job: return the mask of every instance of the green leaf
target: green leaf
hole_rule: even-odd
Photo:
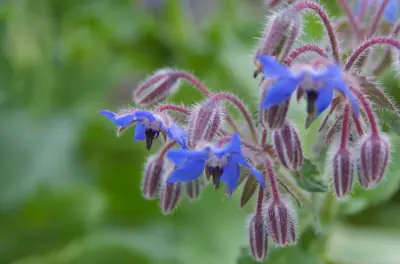
[[[304,162],[303,166],[300,171],[297,175],[295,173],[294,177],[301,188],[310,192],[326,192],[328,191],[328,187],[326,183],[321,179],[320,178],[320,173],[317,167],[310,159],[304,158]]]
[[[258,185],[258,184],[257,180],[253,177],[248,177],[243,189],[241,199],[240,206],[243,207],[245,206],[254,194]]]

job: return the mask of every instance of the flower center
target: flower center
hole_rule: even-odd
[[[147,128],[145,131],[146,145],[147,150],[150,150],[154,139],[155,139],[159,136],[160,132],[160,131],[155,130]]]

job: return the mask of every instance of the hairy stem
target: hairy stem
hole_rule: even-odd
[[[314,52],[321,56],[325,58],[328,58],[328,56],[324,50],[318,46],[313,44],[306,44],[297,48],[291,52],[285,61],[286,66],[290,66],[295,59],[302,54],[306,52]]]
[[[367,40],[358,47],[348,58],[344,68],[346,70],[344,71],[349,71],[353,65],[357,60],[366,50],[375,45],[386,45],[394,47],[398,49],[400,49],[400,41],[394,38],[390,37],[375,37]]]
[[[341,141],[341,149],[346,149],[347,147],[348,138],[349,134],[349,111],[349,105],[346,103],[344,107],[343,118],[342,122]]]
[[[340,64],[340,58],[339,47],[336,35],[335,36],[335,31],[332,23],[324,9],[318,4],[314,2],[308,1],[302,1],[293,5],[292,8],[293,10],[298,12],[303,10],[310,9],[317,13],[320,18],[322,21],[325,27],[331,44],[332,50],[332,54],[337,64]]]
[[[389,0],[383,0],[376,14],[370,29],[368,33],[367,38],[369,38],[373,36],[376,32],[379,24],[382,18],[383,14],[384,11],[386,7],[389,2]]]
[[[358,22],[348,4],[348,1],[346,0],[337,0],[338,4],[341,6],[345,13],[349,21],[354,33],[358,43],[362,38],[362,36],[360,26]]]
[[[361,91],[350,86],[350,89],[356,96],[359,100],[363,106],[364,109],[367,115],[370,125],[372,134],[375,135],[379,135],[379,130],[376,119],[370,104],[369,103],[364,95]]]
[[[230,102],[236,106],[242,114],[246,121],[249,127],[251,133],[252,139],[256,144],[257,142],[257,138],[256,127],[252,118],[252,117],[244,103],[237,97],[235,95],[228,93],[217,93],[211,98],[216,101],[226,100]]]
[[[160,106],[156,107],[154,111],[156,112],[173,111],[182,113],[188,115],[190,114],[190,110],[182,106],[173,104],[164,104],[162,105],[158,105]]]

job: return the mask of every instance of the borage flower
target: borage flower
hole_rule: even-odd
[[[399,6],[399,0],[389,0],[388,3],[385,8],[383,14],[383,18],[389,23],[394,24],[398,17],[400,4]],[[356,5],[355,8],[355,12],[354,12],[356,16],[359,16],[363,9],[364,8],[371,10],[373,10],[373,12],[378,9],[381,4],[382,4],[383,0],[358,0]],[[365,5],[365,7],[362,6]]]
[[[139,141],[146,140],[146,148],[150,150],[154,139],[158,137],[160,133],[165,133],[167,137],[174,141],[176,141],[182,148],[186,148],[186,132],[178,126],[171,121],[167,116],[153,113],[149,111],[139,110],[133,109],[129,109],[119,113],[115,113],[111,111],[107,110],[102,110],[98,112],[103,115],[110,120],[116,125],[122,128],[130,126],[135,123],[137,123],[136,125],[134,139]]]
[[[230,142],[226,146],[219,148],[212,145],[207,145],[201,150],[195,151],[191,151],[183,149],[175,149],[171,150],[167,153],[167,157],[178,167],[170,176],[167,180],[167,183],[191,181],[200,177],[205,169],[213,178],[214,186],[218,188],[220,180],[228,185],[231,196],[238,183],[240,171],[240,165],[249,168],[252,174],[264,189],[264,179],[261,173],[250,165],[242,154],[241,149],[241,142],[239,134],[235,133],[232,137]]]
[[[294,65],[297,67],[288,68],[280,63],[271,56],[261,55],[257,57],[261,64],[263,72],[265,78],[270,78],[276,80],[268,89],[264,98],[262,98],[262,109],[267,109],[273,105],[277,105],[290,98],[294,91],[298,88],[304,92],[307,98],[308,104],[308,111],[312,116],[314,121],[331,103],[333,98],[334,89],[347,96],[351,103],[356,116],[358,116],[359,110],[357,102],[354,96],[350,91],[346,84],[341,77],[342,73],[341,69],[336,65],[332,64],[327,66],[325,65],[320,65],[316,68],[309,65]]]

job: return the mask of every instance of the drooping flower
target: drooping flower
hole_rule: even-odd
[[[142,110],[132,109],[128,111],[123,111],[120,113],[115,113],[111,111],[107,110],[102,110],[98,112],[103,115],[110,120],[119,127],[126,127],[131,125],[136,122],[136,126],[135,131],[134,140],[140,141],[145,140],[146,142],[146,148],[150,150],[154,139],[158,137],[160,133],[165,133],[167,137],[181,145],[184,149],[186,146],[186,132],[181,128],[175,124],[166,116],[165,116]]]
[[[342,72],[338,66],[333,64],[332,65],[316,68],[305,65],[301,67],[288,68],[280,63],[272,57],[265,55],[261,55],[257,57],[261,64],[263,72],[265,78],[270,78],[276,80],[268,89],[262,101],[262,108],[267,109],[272,106],[277,105],[290,98],[294,91],[299,88],[304,92],[307,97],[309,104],[308,112],[316,119],[331,103],[333,99],[334,89],[347,96],[351,103],[354,111],[358,117],[359,108],[356,100],[344,81],[341,76]]]
[[[389,0],[384,10],[383,17],[386,21],[392,24],[394,24],[398,18],[400,3],[399,5],[399,0]],[[355,8],[355,15],[360,16],[358,15],[362,12],[363,6],[363,5],[367,5],[364,7],[367,9],[377,10],[381,4],[382,4],[383,0],[358,0],[356,5]]]
[[[167,179],[167,183],[191,181],[200,177],[205,169],[213,178],[214,187],[218,188],[220,180],[221,181],[227,184],[231,195],[238,183],[240,171],[240,165],[249,168],[252,174],[259,183],[264,187],[264,179],[261,173],[247,162],[241,151],[241,142],[239,134],[235,133],[232,137],[230,142],[226,146],[219,148],[213,145],[206,145],[203,149],[195,151],[191,151],[183,149],[175,149],[171,150],[167,153],[167,157],[178,167]]]

